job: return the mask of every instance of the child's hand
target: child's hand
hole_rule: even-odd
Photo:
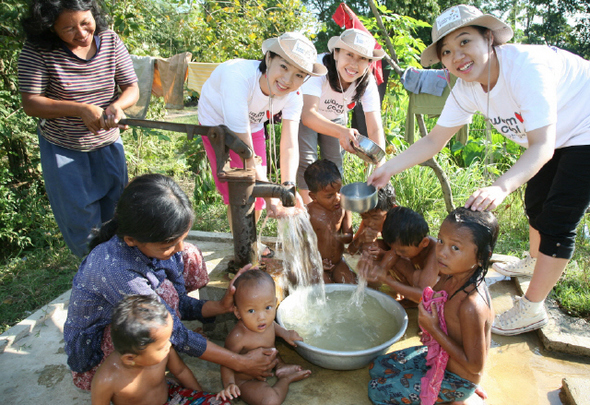
[[[363,230],[362,234],[360,236],[360,242],[365,243],[374,243],[377,239],[379,237],[380,233],[379,231],[367,226]]]
[[[426,309],[423,302],[421,302],[418,307],[419,311],[418,317],[419,325],[426,331],[432,335],[435,330],[440,327],[439,322],[437,310],[436,306],[432,305],[431,308],[431,313]]]
[[[383,257],[385,253],[385,251],[380,248],[377,244],[373,243],[368,247],[367,251],[370,257],[375,261],[380,261]]]
[[[372,256],[368,251],[364,251],[357,265],[357,272],[361,277],[366,279],[369,283],[383,282],[387,276],[387,271],[376,263]]]
[[[332,264],[331,260],[327,259],[323,259],[322,262],[323,266],[323,270],[326,272],[331,272],[335,267],[336,266]]]
[[[221,391],[217,394],[216,399],[223,399],[224,401],[228,401],[239,397],[241,394],[239,387],[234,383],[230,383],[225,389]]]
[[[297,341],[303,341],[303,339],[296,331],[292,330],[288,330],[283,338],[286,342],[295,347],[298,345],[294,342]]]

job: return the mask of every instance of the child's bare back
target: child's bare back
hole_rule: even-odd
[[[115,405],[162,405],[168,401],[168,387],[165,379],[166,365],[168,361],[168,357],[158,364],[152,366],[140,368],[129,367],[122,363],[119,353],[112,353],[105,360],[94,377],[92,383],[92,405],[98,405],[103,404],[107,405],[111,402]],[[111,399],[103,401],[98,400],[99,397]]]
[[[438,280],[438,269],[435,252],[436,244],[436,240],[432,237],[428,237],[428,245],[421,250],[415,257],[399,257],[391,270],[395,274],[399,277],[400,281],[412,287],[423,289],[428,286],[433,287]]]

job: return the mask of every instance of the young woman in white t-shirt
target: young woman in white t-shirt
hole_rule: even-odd
[[[332,37],[328,44],[329,53],[321,55],[319,59],[327,69],[327,75],[308,80],[302,87],[304,105],[299,130],[299,166],[297,172],[297,185],[305,203],[310,203],[309,192],[303,174],[306,168],[318,158],[317,149],[319,145],[322,157],[334,162],[342,174],[342,149],[354,153],[351,142],[358,145],[356,137],[359,133],[356,129],[347,127],[348,113],[358,101],[362,103],[366,121],[368,134],[363,133],[385,150],[385,141],[381,118],[381,104],[376,82],[369,68],[370,62],[383,58],[385,51],[375,48],[375,39],[367,33],[357,29],[348,29],[339,36]]]
[[[465,206],[474,210],[494,210],[511,193],[526,183],[525,207],[529,218],[531,255],[536,258],[532,266],[532,278],[525,296],[517,300],[513,308],[496,316],[491,332],[503,335],[514,335],[543,327],[548,320],[544,305],[545,299],[561,275],[573,253],[577,226],[590,202],[590,66],[590,62],[568,52],[550,46],[505,44],[512,36],[512,29],[492,15],[484,15],[474,6],[458,5],[446,10],[436,19],[432,29],[433,42],[422,54],[422,64],[427,67],[440,60],[449,72],[459,77],[437,123],[428,135],[382,166],[371,175],[368,182],[378,187],[385,185],[393,175],[429,159],[442,149],[454,134],[480,110],[501,134],[527,148],[515,164],[489,186],[478,189],[468,199]],[[444,264],[445,257],[438,260]]]
[[[225,125],[231,130],[254,151],[254,157],[245,161],[247,168],[255,168],[257,180],[267,181],[266,168],[266,149],[263,123],[277,113],[282,112],[282,127],[280,145],[280,157],[281,179],[284,185],[295,185],[298,156],[298,128],[303,100],[299,88],[309,76],[320,76],[326,74],[326,68],[317,62],[317,52],[312,43],[300,33],[286,32],[279,37],[265,40],[262,46],[264,57],[263,61],[237,59],[224,62],[214,70],[203,86],[198,105],[199,124],[208,126]],[[227,183],[221,182],[217,179],[215,154],[207,137],[203,135],[203,141],[218,191],[223,195],[225,205],[229,204]],[[268,209],[272,216],[281,215],[281,207],[277,199],[270,199]],[[230,167],[243,167],[240,157],[230,150]],[[255,207],[257,220],[266,202],[257,197]]]

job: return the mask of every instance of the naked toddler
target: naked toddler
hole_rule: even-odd
[[[294,346],[296,340],[303,340],[294,330],[287,331],[274,321],[276,313],[277,301],[275,293],[275,284],[270,274],[258,269],[252,269],[245,272],[235,280],[234,313],[239,321],[225,340],[225,347],[233,352],[242,353],[258,348],[274,348],[276,335],[283,338],[286,342]],[[249,405],[268,404],[282,404],[286,397],[291,383],[309,377],[312,371],[303,369],[299,365],[285,364],[277,353],[278,363],[275,370],[275,374],[278,380],[272,387],[267,381],[261,381],[248,374],[236,372],[229,368],[222,366],[221,372],[224,390],[219,393],[217,397],[226,400],[230,400],[239,397]]]
[[[203,392],[193,373],[186,365],[174,349],[170,341],[173,328],[173,320],[166,306],[160,302],[156,296],[144,295],[129,295],[119,302],[112,312],[111,334],[115,351],[109,355],[98,369],[92,381],[91,392],[92,405],[132,405],[136,404],[149,405],[175,404],[180,405],[198,403],[204,405],[230,404],[220,400],[213,394]],[[166,368],[171,372],[181,385],[166,380]]]

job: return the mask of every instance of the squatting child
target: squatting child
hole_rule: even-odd
[[[367,252],[372,259],[377,260],[381,260],[385,252],[390,250],[390,247],[386,244],[382,238],[383,223],[389,210],[397,205],[395,192],[391,184],[387,184],[386,186],[378,190],[378,199],[375,208],[360,214],[361,218],[361,222],[357,231],[354,235],[352,242],[348,246],[348,253],[352,254]]]
[[[460,207],[447,216],[441,226],[436,247],[436,256],[441,277],[433,289],[426,287],[419,309],[419,325],[423,331],[422,340],[425,346],[413,347],[378,357],[370,367],[369,398],[376,404],[396,403],[428,405],[466,400],[475,393],[485,396],[477,384],[480,382],[491,343],[491,329],[494,318],[490,294],[484,281],[498,234],[498,222],[490,212],[473,211]]]
[[[347,283],[352,284],[356,283],[356,275],[349,267],[343,257],[345,245],[351,242],[353,237],[352,228],[352,215],[341,206],[340,190],[342,186],[341,174],[334,163],[325,159],[320,159],[308,166],[305,170],[304,175],[309,191],[309,196],[313,201],[307,205],[311,223],[317,237],[319,251],[322,257],[324,270],[323,277],[325,283]]]
[[[235,280],[234,313],[239,321],[226,338],[225,347],[233,352],[242,353],[258,348],[274,348],[276,335],[280,337],[290,344],[296,346],[295,340],[303,340],[298,333],[292,330],[286,330],[274,321],[276,313],[277,301],[275,293],[275,283],[269,274],[259,269],[252,269],[245,272]],[[231,369],[221,366],[221,372],[224,389],[216,396],[225,400],[230,400],[239,397],[249,405],[268,404],[282,404],[286,397],[291,383],[309,377],[311,370],[304,370],[300,365],[286,364],[277,353],[278,363],[275,370],[276,382],[272,387],[267,381],[261,381],[248,374],[235,372]]]
[[[196,378],[174,349],[170,341],[173,328],[173,320],[167,308],[155,296],[145,295],[129,295],[116,305],[112,313],[111,334],[115,351],[109,355],[98,369],[92,381],[91,390],[91,400],[93,405],[134,405],[190,404],[195,403],[209,405],[230,404],[230,402],[217,399],[215,394],[204,393]],[[166,380],[166,368],[170,371],[181,385]]]
[[[398,294],[399,299],[405,298],[417,303],[421,299],[423,288],[435,286],[439,275],[435,252],[436,240],[429,236],[429,227],[423,216],[407,207],[396,206],[388,211],[383,226],[383,239],[390,249],[378,263],[373,262],[374,258],[363,256],[359,262],[358,272],[366,278],[369,283],[381,283],[385,284]]]

